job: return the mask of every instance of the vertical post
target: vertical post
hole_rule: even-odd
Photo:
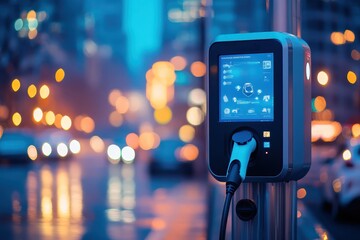
[[[291,182],[271,183],[248,183],[242,184],[234,196],[232,211],[232,220],[231,233],[232,239],[256,239],[260,240],[267,239],[286,239],[293,240],[297,239],[297,198],[296,194],[297,184],[296,180]],[[300,0],[266,0],[269,5],[269,17],[271,22],[272,30],[277,31],[289,32],[300,37],[301,33],[300,8]],[[254,201],[257,206],[257,214],[254,219],[247,222],[240,220],[236,213],[236,203],[241,199],[250,199]]]

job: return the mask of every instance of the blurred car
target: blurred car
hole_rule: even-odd
[[[35,139],[33,135],[30,131],[26,129],[15,128],[13,129],[5,129],[0,139],[0,160],[4,162],[10,163],[31,162],[31,160],[28,155],[28,149],[30,145],[35,145]]]
[[[72,135],[67,131],[55,129],[47,129],[37,134],[36,138],[37,144],[36,143],[38,150],[39,148],[39,152],[43,158],[52,158],[50,159],[65,158],[70,157],[72,154],[70,150],[70,142],[72,139]]]
[[[325,160],[320,172],[320,178],[323,189],[324,206],[330,206],[332,215],[336,219],[341,218],[344,216],[353,216],[352,212],[358,214],[360,211],[360,139],[350,139],[343,148],[339,149],[339,154],[334,158],[329,158]]]
[[[175,139],[162,139],[158,148],[154,149],[151,156],[149,168],[151,174],[180,174],[191,175],[193,172],[193,163],[190,161],[186,161],[181,158],[180,153],[181,149],[185,144],[181,140],[174,138]]]

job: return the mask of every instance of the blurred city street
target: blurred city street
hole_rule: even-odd
[[[207,132],[208,128],[209,94],[206,85],[209,73],[219,71],[218,66],[209,66],[209,47],[217,35],[224,34],[272,31],[288,32],[304,39],[311,48],[311,71],[308,63],[308,81],[311,75],[311,141],[312,147],[311,168],[305,177],[297,182],[296,197],[296,233],[299,240],[358,239],[360,234],[360,89],[357,77],[360,73],[360,1],[320,0],[136,0],[77,1],[69,0],[53,0],[35,1],[5,0],[0,3],[0,240],[69,240],[88,239],[129,240],[218,239],[226,185],[215,180],[208,171]],[[249,87],[247,98],[255,91],[247,78],[246,83],[231,90],[241,93]],[[230,237],[235,217],[235,206],[230,212],[227,230]],[[220,101],[237,105],[237,99],[223,95]],[[269,104],[276,99],[271,93],[260,99]],[[221,114],[211,119],[220,123]],[[290,109],[296,114],[304,109]],[[271,118],[270,108],[265,108]],[[255,93],[262,94],[260,87]],[[275,122],[269,118],[265,122]]]
[[[114,165],[109,163],[104,154],[84,153],[76,157],[59,161],[46,161],[29,165],[1,166],[0,173],[2,199],[0,203],[0,230],[2,239],[205,239],[206,193],[206,182],[202,180],[173,176],[151,178],[146,167],[141,163],[141,159],[133,164],[124,164]]]

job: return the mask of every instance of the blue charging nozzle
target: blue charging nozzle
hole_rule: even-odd
[[[240,175],[242,181],[245,179],[247,170],[248,163],[250,159],[250,155],[255,151],[256,147],[256,141],[253,137],[253,133],[252,132],[247,130],[243,130],[235,133],[232,135],[232,139],[234,143],[233,146],[232,150],[229,164],[228,169],[228,173],[231,168],[233,163],[237,161],[240,163],[239,175]]]

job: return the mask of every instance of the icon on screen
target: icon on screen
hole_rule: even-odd
[[[225,108],[224,110],[224,114],[229,114],[230,113],[230,109],[229,108]]]
[[[262,92],[262,90],[260,89],[257,90],[258,95],[260,95]]]
[[[230,68],[232,66],[229,64],[223,64],[223,68]]]
[[[227,95],[224,95],[223,98],[223,100],[226,104],[229,100],[228,98]]]
[[[223,85],[226,86],[227,85],[231,85],[233,83],[230,81],[223,81]]]
[[[237,98],[235,97],[233,97],[233,102],[236,103],[237,102]]]
[[[263,61],[263,69],[271,69],[271,61]]]
[[[234,113],[238,113],[238,109],[232,109],[232,111],[230,112]]]
[[[243,94],[248,97],[249,97],[254,93],[254,89],[252,84],[250,83],[245,83],[242,89]]]
[[[263,108],[262,111],[262,113],[267,113],[267,109],[265,108]]]
[[[263,101],[268,102],[270,99],[270,95],[264,95],[263,97]]]
[[[251,108],[252,109],[248,109],[248,113],[251,114],[255,113],[255,109]]]
[[[234,88],[238,91],[240,91],[241,87],[242,86],[238,85]]]

